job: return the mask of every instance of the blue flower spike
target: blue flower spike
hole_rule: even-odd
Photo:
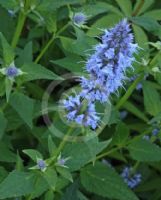
[[[139,185],[141,181],[142,175],[139,173],[135,173],[135,175],[132,171],[132,168],[128,167],[125,167],[122,172],[121,175],[124,180],[124,181],[128,186],[129,188],[133,189]]]
[[[138,52],[138,45],[133,42],[133,34],[129,32],[131,32],[131,28],[126,19],[124,19],[113,28],[106,30],[101,38],[101,43],[96,46],[94,54],[91,55],[87,61],[85,67],[88,74],[88,78],[80,77],[81,92],[73,97],[74,96],[69,96],[68,99],[63,101],[63,105],[67,113],[66,118],[67,116],[68,121],[74,122],[80,125],[85,127],[89,127],[95,129],[99,126],[100,118],[97,113],[95,108],[95,104],[97,101],[101,103],[109,102],[110,95],[118,92],[119,87],[123,87],[123,82],[127,79],[126,74],[126,70],[132,68],[132,63],[135,61],[134,54]],[[84,101],[86,104],[86,109],[81,112],[84,107]]]

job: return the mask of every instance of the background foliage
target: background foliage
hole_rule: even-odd
[[[21,76],[16,77],[15,82],[0,74],[0,193],[0,199],[29,200],[33,199],[54,200],[133,200],[161,200],[161,194],[161,106],[161,23],[161,2],[157,0],[50,0],[0,0],[0,59],[1,69],[8,66],[14,61],[16,66],[25,73]],[[127,73],[129,77],[135,77],[131,82],[127,81],[124,89],[120,89],[119,96],[115,95],[111,98],[111,105],[107,105],[107,111],[104,118],[104,125],[99,136],[88,138],[93,134],[93,130],[83,130],[80,134],[80,128],[72,129],[72,135],[84,134],[83,141],[62,142],[62,138],[56,137],[58,130],[66,135],[70,127],[63,123],[58,112],[58,101],[62,93],[78,84],[76,76],[84,73],[84,63],[92,51],[93,46],[99,42],[98,36],[102,34],[102,29],[107,29],[113,26],[123,18],[127,18],[131,24],[136,42],[142,48],[137,56],[137,61],[134,65],[134,70]],[[48,86],[53,81],[62,81],[51,94],[49,101],[51,123],[55,125],[50,131],[51,124],[46,124],[43,119],[43,114],[41,106],[42,98]],[[125,166],[133,166],[134,172],[139,171],[142,175],[142,182],[133,190],[129,189],[120,174]],[[86,27],[78,27],[72,21],[72,13],[83,12],[87,17]],[[43,159],[48,165],[44,172],[37,168],[38,159]],[[71,72],[72,76],[71,80],[63,80],[63,75]],[[66,167],[59,165],[60,157],[66,160]],[[152,135],[153,129],[158,129],[158,135]],[[148,140],[143,136],[149,136]]]

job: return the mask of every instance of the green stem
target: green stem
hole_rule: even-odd
[[[59,155],[64,147],[66,143],[68,140],[69,136],[72,132],[73,128],[70,128],[67,133],[68,134],[64,135],[63,139],[59,145],[59,146],[56,153],[56,157],[59,156]]]
[[[37,57],[35,61],[35,63],[38,63],[42,57],[48,49],[55,39],[55,35],[54,34],[44,47],[40,53]]]
[[[49,48],[56,38],[58,38],[61,33],[69,26],[69,23],[68,23],[60,29],[56,34],[54,33],[50,39],[44,47],[40,53],[35,60],[35,63],[38,63],[43,56]]]
[[[143,79],[144,75],[145,74],[141,74],[133,83],[128,89],[124,96],[120,99],[116,106],[117,109],[120,109],[125,102],[126,102],[133,92],[140,81]]]
[[[16,48],[18,42],[23,28],[26,18],[26,16],[25,12],[21,11],[20,11],[18,19],[18,21],[14,35],[12,41],[11,46],[14,48]]]
[[[118,150],[122,148],[123,147],[116,147],[112,149],[97,156],[96,159],[96,160],[100,160],[99,159],[111,154],[112,153],[113,153]]]
[[[61,153],[61,152],[65,145],[67,141],[70,141],[68,139],[70,134],[72,133],[73,128],[70,128],[66,134],[64,136],[58,147],[58,148],[52,158],[50,159],[49,164],[50,165],[55,162],[55,161],[57,158]]]

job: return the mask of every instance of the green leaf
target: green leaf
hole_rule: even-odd
[[[3,50],[3,56],[4,62],[6,66],[10,65],[14,60],[14,55],[15,57],[14,52],[12,48],[9,44],[5,38],[2,33],[0,33],[0,37]]]
[[[56,25],[57,20],[56,17],[57,19],[56,13],[57,12],[50,14],[49,14],[45,17],[46,27],[47,25],[47,30],[51,33],[55,33],[57,29],[57,23]]]
[[[55,190],[56,185],[57,181],[57,175],[56,171],[52,168],[49,168],[48,166],[47,171],[46,169],[44,173],[43,171],[43,176],[46,180],[49,186],[52,190]]]
[[[72,72],[82,72],[84,65],[82,58],[80,56],[74,55],[73,54],[69,56],[58,60],[52,61],[51,62],[64,68],[71,71]]]
[[[161,9],[155,9],[157,10],[152,10],[145,13],[144,14],[143,16],[153,18],[151,19],[157,20],[161,20]]]
[[[33,189],[33,180],[30,174],[28,173],[16,171],[10,172],[6,179],[0,184],[0,199],[5,199],[10,198],[23,196],[31,193]]]
[[[96,163],[94,166],[90,165],[81,170],[81,182],[84,187],[86,190],[104,197],[106,197],[110,199],[125,200],[129,199],[132,200],[138,200],[138,199],[133,192],[128,189],[123,180],[113,169],[100,163]]]
[[[46,192],[45,196],[45,200],[54,200],[54,195],[53,191],[49,190],[51,191]]]
[[[34,182],[33,189],[31,196],[32,199],[37,198],[41,195],[46,191],[50,188],[49,187],[47,181],[44,179],[45,178],[39,175],[41,174],[37,173],[35,175],[34,173],[34,178],[35,178]]]
[[[48,148],[50,156],[53,156],[54,151],[55,153],[56,147],[56,146],[52,139],[51,135],[49,135],[48,138]]]
[[[69,1],[65,0],[58,1],[56,0],[51,0],[45,1],[47,0],[42,0],[38,7],[36,8],[41,12],[45,12],[49,11],[47,12],[52,12],[59,8],[68,4],[78,4],[83,2],[85,0],[81,1],[83,0],[67,0]]]
[[[73,182],[72,174],[70,173],[68,168],[62,167],[56,167],[57,172],[65,178],[70,181]]]
[[[18,59],[16,61],[16,65],[18,63],[19,66],[21,66],[25,63],[29,63],[32,62],[33,58],[33,57],[32,53],[33,55],[32,47],[32,42],[30,42],[26,44],[23,50],[20,51]]]
[[[132,142],[131,143],[128,147],[128,148],[130,152],[131,157],[136,160],[144,162],[153,161],[160,161],[161,159],[161,148],[155,144],[154,144],[149,141],[142,139],[141,140],[137,140]]]
[[[97,42],[94,38],[88,36],[81,30],[75,27],[75,30],[77,38],[76,40],[66,37],[60,37],[61,42],[63,47],[65,51],[70,52],[72,54],[76,54],[80,56],[86,56],[87,54],[87,50],[91,49]]]
[[[42,66],[38,64],[32,63],[27,63],[29,64],[24,64],[22,68],[22,71],[28,73],[26,74],[25,75],[25,81],[28,81],[40,79],[56,80],[61,80],[63,79],[51,71]]]
[[[131,16],[132,10],[132,5],[131,0],[116,0],[116,1],[124,14],[126,15],[124,16]]]
[[[0,183],[3,181],[8,174],[4,167],[0,166]]]
[[[4,9],[1,6],[0,8],[0,22],[1,26],[0,30],[7,40],[9,42],[11,42],[15,29],[16,24],[16,20],[12,20],[14,19],[9,15],[8,11]],[[7,2],[9,1],[0,0],[1,2],[4,1],[2,2]],[[1,53],[2,48],[0,51]]]
[[[138,26],[134,24],[132,25],[133,29],[136,43],[137,42],[139,46],[140,47],[144,49],[144,50],[148,50],[149,49],[148,42],[148,38],[146,34],[143,29]],[[143,51],[143,57],[145,54],[146,56],[145,51]]]
[[[161,101],[160,96],[156,89],[147,81],[144,81],[143,86],[144,102],[145,108],[147,112],[153,116],[157,115],[160,111],[161,113]]]
[[[1,142],[0,143],[0,161],[5,162],[11,162],[11,163],[16,161],[16,155],[11,151],[10,150],[7,146],[7,145]]]
[[[128,138],[129,134],[129,130],[126,124],[123,123],[121,122],[117,125],[116,130],[112,139],[112,143],[118,145],[122,146],[122,144],[123,146]]]
[[[138,25],[142,27],[146,30],[151,32],[155,35],[159,36],[160,35],[161,25],[155,20],[149,17],[141,16],[137,17],[135,17],[131,18],[132,21]]]
[[[0,0],[0,5],[8,10],[11,9],[16,9],[14,8],[18,7],[19,4],[18,1],[14,0],[10,0],[4,1],[6,0]]]
[[[2,112],[0,112],[0,140],[1,140],[4,134],[6,126],[7,126],[7,120]]]
[[[68,187],[62,197],[61,200],[80,200],[78,197],[77,192],[78,194],[78,188],[79,184],[78,186],[78,181],[75,182]]]
[[[135,104],[130,102],[131,101],[126,101],[123,106],[126,110],[138,117],[138,118],[144,120],[142,121],[148,122],[148,118],[146,116],[143,111],[139,110],[139,109]]]
[[[87,35],[91,36],[92,37],[102,33],[102,29],[109,28],[113,26],[121,20],[121,17],[119,15],[113,14],[109,14],[97,20],[91,27],[87,33]]]
[[[12,94],[9,102],[10,104],[13,108],[19,115],[26,124],[31,128],[32,128],[32,122],[34,107],[34,101],[28,97],[21,93],[20,93],[17,92]]]
[[[62,153],[62,157],[67,158],[65,157],[70,157],[69,161],[68,159],[66,166],[67,165],[71,171],[74,171],[79,169],[83,166],[90,161],[95,159],[95,156],[101,152],[104,148],[106,148],[109,143],[109,141],[100,142],[99,143],[97,138],[93,138],[95,139],[91,139],[86,142],[72,143],[65,146]]]
[[[10,95],[12,90],[13,84],[13,80],[6,78],[5,79],[5,89],[7,102],[9,102]]]
[[[41,154],[41,153],[36,150],[32,149],[27,149],[23,150],[23,152],[24,153],[30,157],[34,162],[37,162],[37,159],[42,159],[43,158]]]
[[[153,4],[155,0],[144,0],[143,4],[139,10],[138,15],[144,12]],[[136,9],[139,5],[140,4],[140,0],[137,0],[137,4],[136,2],[134,9],[135,11]]]

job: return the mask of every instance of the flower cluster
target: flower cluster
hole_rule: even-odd
[[[84,13],[80,12],[79,13],[75,13],[72,20],[73,20],[73,23],[78,26],[81,26],[85,24],[87,19],[87,17]]]
[[[123,83],[126,78],[125,73],[126,69],[132,67],[132,63],[135,59],[133,55],[137,50],[138,45],[133,43],[133,36],[130,32],[131,30],[126,20],[123,20],[113,28],[105,31],[101,39],[101,43],[95,47],[95,53],[91,55],[86,64],[86,70],[88,74],[88,78],[82,77],[80,79],[82,90],[76,97],[69,97],[69,99],[64,101],[64,106],[67,112],[68,112],[67,116],[68,120],[73,121],[79,124],[92,127],[94,129],[97,127],[99,119],[95,110],[95,102],[98,101],[102,103],[109,101],[109,96],[112,94],[117,92],[119,87],[123,86]],[[84,113],[80,113],[81,108],[84,107],[82,99],[86,99],[87,109]]]
[[[123,177],[124,181],[128,186],[128,187],[132,189],[139,185],[141,181],[142,175],[139,173],[137,173],[133,175],[132,170],[132,168],[126,167],[125,167],[122,172],[121,175]]]
[[[46,162],[42,159],[38,159],[37,161],[37,165],[38,169],[42,170],[40,171],[45,171],[46,167],[47,167]]]
[[[4,68],[0,69],[0,73],[1,73],[10,79],[13,79],[18,76],[23,74],[23,73],[20,69],[15,66],[14,62],[12,63],[6,68]]]

